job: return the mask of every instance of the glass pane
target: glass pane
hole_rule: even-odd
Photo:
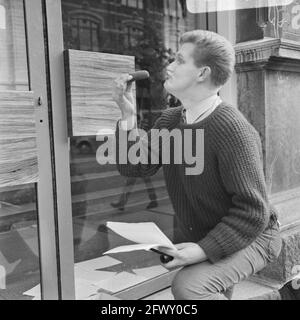
[[[1,184],[0,189],[0,300],[3,299],[15,300],[20,299],[40,299],[40,286],[36,287],[40,281],[39,258],[37,224],[36,195],[36,185],[32,184],[27,184],[14,186]],[[26,45],[24,19],[23,0],[0,0],[0,91],[7,90],[27,91],[29,87],[28,82]],[[0,156],[1,161],[0,166],[4,163]]]
[[[38,242],[35,185],[25,185],[21,186],[8,187],[0,189],[0,299],[19,300],[30,300],[34,298],[40,299],[40,287],[36,287],[40,281],[39,259]]]
[[[0,0],[0,44],[1,42],[0,51],[0,90],[28,90],[27,58],[26,53],[26,47],[25,34],[24,21],[23,2],[16,0],[11,1],[5,0]]]
[[[75,278],[81,283],[90,284],[91,276],[95,292],[99,289],[112,294],[169,272],[161,264],[157,253],[141,251],[113,255],[114,260],[108,260],[102,256],[103,252],[120,245],[124,245],[130,242],[108,230],[105,225],[107,221],[128,222],[154,222],[173,241],[180,239],[181,234],[175,221],[173,209],[168,196],[162,170],[149,179],[121,177],[115,165],[99,165],[96,160],[96,151],[100,145],[95,136],[71,138],[71,170],[75,265]],[[197,28],[196,22],[200,17],[190,13],[187,17],[183,1],[122,1],[122,6],[118,5],[118,1],[109,4],[87,0],[83,6],[70,0],[62,0],[65,49],[89,50],[88,47],[93,47],[94,51],[135,56],[137,69],[148,69],[153,81],[138,81],[137,86],[137,103],[140,125],[145,129],[150,129],[163,109],[176,106],[176,100],[166,94],[163,87],[165,65],[173,56],[178,47],[179,33]],[[94,33],[95,23],[98,23],[99,38],[89,36]],[[89,27],[93,29],[88,32],[83,20],[92,22]],[[115,287],[107,288],[105,278]],[[87,269],[95,273],[86,274]],[[77,40],[79,31],[81,41]]]

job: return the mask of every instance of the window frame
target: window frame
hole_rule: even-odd
[[[37,207],[38,239],[40,270],[41,298],[47,300],[59,300],[60,290],[58,260],[58,249],[56,243],[57,236],[56,229],[54,180],[53,179],[52,153],[51,148],[50,126],[49,111],[50,107],[47,96],[46,49],[44,45],[44,27],[42,2],[39,0],[23,0],[26,42],[29,85],[29,90],[33,91],[36,110],[37,145],[39,181],[36,185],[37,191]]]

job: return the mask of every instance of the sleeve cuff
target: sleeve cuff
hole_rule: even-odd
[[[133,117],[128,119],[129,120],[123,120],[119,119],[117,124],[120,129],[124,131],[131,131],[133,129],[137,128],[136,123],[134,115]]]
[[[215,263],[222,259],[225,255],[223,249],[214,237],[207,235],[207,236],[198,242],[198,244],[204,251],[207,257],[210,262]]]

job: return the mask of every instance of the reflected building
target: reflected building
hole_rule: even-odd
[[[1,42],[0,51],[0,90],[28,90],[27,69],[27,62],[25,53],[26,51],[26,47],[24,25],[24,20],[22,2],[16,1],[0,0],[0,44]]]

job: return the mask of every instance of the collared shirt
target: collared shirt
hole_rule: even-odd
[[[201,101],[198,105],[193,108],[189,109],[183,109],[182,113],[182,117],[184,118],[185,123],[189,124],[201,121],[202,120],[211,114],[222,101],[220,97],[217,94]],[[134,115],[131,120],[129,126],[126,121],[119,121],[119,125],[121,129],[126,131],[129,130],[136,128],[135,117]]]
[[[214,95],[210,97],[201,101],[198,105],[190,109],[183,109],[183,116],[185,119],[186,124],[190,124],[201,121],[214,111],[217,106],[222,102],[221,98],[217,95]]]

